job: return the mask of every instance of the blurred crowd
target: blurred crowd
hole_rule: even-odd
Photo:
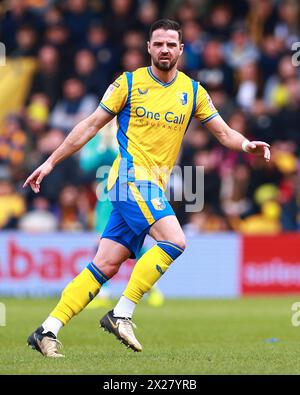
[[[28,188],[22,190],[22,184],[32,170],[42,163],[62,141],[76,123],[94,111],[107,87],[122,71],[150,65],[146,45],[150,24],[160,17],[174,18],[182,24],[185,49],[179,68],[198,81],[208,90],[217,109],[228,124],[252,140],[262,140],[271,144],[272,160],[267,165],[261,158],[225,149],[196,121],[192,122],[184,141],[178,162],[179,166],[194,166],[194,183],[200,174],[195,166],[205,166],[204,210],[190,214],[185,209],[185,202],[172,201],[173,206],[187,234],[196,234],[200,232],[236,231],[246,234],[270,234],[300,230],[300,189],[299,176],[300,154],[300,58],[292,44],[300,41],[300,4],[298,0],[241,0],[237,1],[191,0],[178,1],[132,0],[61,0],[12,0],[0,2],[0,41],[5,44],[8,59],[32,58],[37,62],[21,110],[7,113],[0,131],[0,229],[42,230],[87,230],[95,228],[96,190],[99,186],[96,177],[97,165],[110,165],[117,150],[115,138],[115,122],[108,126],[108,130],[77,153],[57,166],[43,183],[40,194],[36,195]],[[173,185],[188,188],[184,179],[177,180]],[[90,160],[96,152],[97,162]]]

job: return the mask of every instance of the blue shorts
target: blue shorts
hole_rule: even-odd
[[[137,257],[142,246],[145,238],[151,227],[158,219],[175,214],[163,191],[155,184],[149,181],[138,181],[119,183],[119,178],[113,187],[109,192],[109,197],[113,205],[113,209],[108,222],[101,237],[113,240],[123,245],[131,251],[131,258]]]

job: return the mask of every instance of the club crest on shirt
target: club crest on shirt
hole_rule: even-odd
[[[178,94],[179,96],[179,100],[182,105],[186,105],[188,100],[188,93],[186,92],[182,92]]]
[[[147,88],[144,90],[140,90],[142,89],[138,88],[138,93],[141,95],[146,95],[148,93],[149,89]]]
[[[164,210],[166,206],[166,205],[162,198],[158,197],[153,199],[152,198],[151,202],[153,206],[156,210]]]

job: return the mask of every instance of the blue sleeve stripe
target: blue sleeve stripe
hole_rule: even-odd
[[[107,112],[112,115],[116,115],[117,114],[112,111],[101,102],[100,101],[99,106],[102,108]]]
[[[133,168],[133,159],[132,155],[128,151],[128,140],[127,133],[130,121],[131,105],[131,96],[132,90],[133,76],[132,72],[126,72],[125,74],[127,79],[128,93],[126,104],[122,110],[118,115],[118,119],[119,127],[117,134],[117,138],[119,143],[119,147],[121,158],[118,173],[121,180],[124,176],[127,181],[133,181],[135,177],[134,172],[132,174],[129,178],[128,173],[129,169]]]
[[[198,82],[195,81],[191,79],[193,91],[193,105],[192,110],[188,124],[185,132],[186,132],[190,124],[192,119],[194,116],[196,110],[197,98],[198,86]]]
[[[197,99],[198,85],[199,85],[197,81],[192,80],[193,92],[193,105],[191,117],[195,117],[194,116],[196,109]]]
[[[127,104],[129,104],[131,99],[132,85],[132,72],[127,72],[125,73],[126,75],[128,87],[128,91]]]
[[[93,263],[92,261],[86,268],[92,273],[97,282],[101,285],[102,285],[107,281],[109,280]]]
[[[209,117],[202,121],[201,122],[203,125],[214,118],[220,114],[217,112],[213,114],[209,116]]]

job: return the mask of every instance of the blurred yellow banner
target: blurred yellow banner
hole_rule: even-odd
[[[0,134],[2,129],[4,120],[6,115],[13,112],[17,112],[21,110],[25,100],[32,78],[33,74],[36,69],[36,60],[33,58],[19,58],[17,59],[8,59],[5,66],[0,67]]]

